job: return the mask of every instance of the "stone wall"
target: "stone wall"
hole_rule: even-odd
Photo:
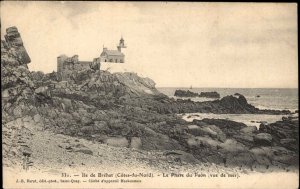
[[[67,80],[71,78],[74,73],[77,73],[86,70],[100,70],[100,62],[96,60],[98,60],[99,59],[94,59],[92,63],[92,61],[79,61],[78,59],[78,55],[75,55],[71,57],[67,57],[66,55],[62,55],[57,58],[57,70],[59,78],[59,80]]]

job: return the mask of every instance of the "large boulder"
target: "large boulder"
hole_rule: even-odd
[[[228,120],[224,119],[212,119],[204,118],[206,119],[198,120],[194,119],[193,122],[195,124],[201,126],[209,125],[213,125],[220,129],[226,136],[232,136],[240,133],[240,129],[247,127],[245,124]],[[214,127],[210,126],[211,129]],[[216,130],[215,128],[214,130]]]
[[[245,146],[242,144],[233,139],[227,139],[225,142],[220,144],[220,146],[224,152],[229,152],[233,153],[233,152],[237,153],[235,152],[243,152],[247,150],[246,146]]]
[[[256,145],[263,146],[267,146],[272,145],[272,136],[268,133],[261,133],[257,134],[254,138],[254,141]]]
[[[207,135],[213,138],[217,138],[218,140],[222,141],[222,142],[226,140],[226,136],[219,127],[218,127],[214,125],[206,125],[202,126],[192,125],[188,125],[188,132],[195,136],[203,136]]]

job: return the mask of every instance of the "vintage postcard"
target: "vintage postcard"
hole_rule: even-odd
[[[298,52],[297,4],[289,3],[215,3],[193,2],[137,2],[29,1],[1,1],[1,71],[3,188],[205,188],[298,188],[299,182]]]

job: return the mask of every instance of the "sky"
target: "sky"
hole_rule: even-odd
[[[41,71],[48,73],[56,70],[56,64],[57,56],[64,54],[71,56],[75,54],[79,54],[79,60],[92,60],[100,55],[103,45],[111,49],[115,49],[122,35],[127,46],[124,52],[126,63],[122,65],[124,70],[135,72],[144,77],[149,77],[155,81],[157,87],[211,87],[234,88],[298,88],[297,5],[280,3],[235,3],[165,2],[78,2],[39,2],[1,1],[1,40],[7,27],[16,26],[20,33],[25,46],[32,61],[28,66],[31,71]]]

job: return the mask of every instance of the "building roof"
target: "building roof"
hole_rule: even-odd
[[[107,55],[114,56],[123,56],[125,55],[121,52],[117,50],[107,50],[103,52],[103,54],[106,53]]]

